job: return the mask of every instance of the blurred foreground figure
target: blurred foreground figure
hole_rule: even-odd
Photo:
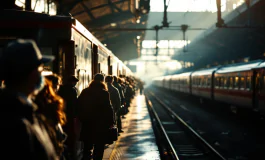
[[[67,138],[65,142],[66,148],[66,154],[67,152],[66,159],[69,160],[76,160],[77,158],[77,147],[76,143],[77,139],[76,130],[76,124],[75,126],[77,119],[76,120],[77,115],[76,114],[78,106],[77,105],[77,101],[78,91],[76,87],[75,87],[79,80],[73,75],[67,79],[67,80],[64,85],[61,86],[58,91],[58,95],[62,97],[66,105],[65,106],[65,112],[67,121],[64,127],[63,128],[68,137]]]
[[[12,159],[19,160],[17,159],[34,160],[51,160],[58,159],[53,146],[45,128],[41,117],[36,113],[37,107],[32,101],[31,97],[43,88],[43,78],[41,74],[43,68],[43,64],[52,61],[54,57],[46,57],[42,56],[39,49],[34,41],[20,39],[8,44],[0,60],[0,73],[5,82],[5,87],[0,95],[1,117],[0,115],[1,135],[2,138],[1,143],[2,147],[1,152],[1,157],[7,157],[3,159]]]
[[[64,143],[66,139],[67,135],[63,131],[62,127],[66,122],[66,117],[64,111],[64,102],[62,98],[56,94],[53,88],[53,84],[49,79],[53,79],[57,79],[57,75],[48,75],[49,78],[45,77],[45,83],[44,87],[38,94],[35,99],[35,103],[39,106],[37,112],[45,116],[44,123],[45,121],[45,126],[48,132],[48,134],[53,144],[53,146],[56,152],[58,157],[62,160],[66,159],[65,158],[63,154],[64,152]]]

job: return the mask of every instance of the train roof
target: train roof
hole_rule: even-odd
[[[234,72],[245,71],[250,70],[259,66],[260,66],[261,63],[265,63],[264,62],[263,60],[254,60],[256,61],[252,61],[245,63],[238,63],[225,66],[222,67],[217,70],[216,73],[225,73]]]
[[[168,75],[164,76],[164,79],[169,79],[173,76],[171,75]]]
[[[155,81],[153,80],[158,80],[162,81],[164,78],[164,76],[160,76],[162,77],[156,77],[151,80]]]
[[[210,75],[215,71],[220,68],[220,66],[216,66],[218,67],[209,68],[196,71],[192,72],[192,76],[199,76],[206,75]]]
[[[265,62],[263,62],[265,61],[261,62],[258,66],[253,68],[253,69],[257,68],[255,69],[261,68],[265,68]]]
[[[88,39],[92,41],[93,41],[94,45],[95,44],[101,49],[109,54],[109,55],[114,56],[116,56],[106,47],[89,31],[76,19],[75,18],[75,23],[71,26],[74,28],[80,33]]]
[[[193,72],[183,72],[185,73],[176,74],[172,76],[172,78],[176,78],[186,76],[191,76],[189,75]]]

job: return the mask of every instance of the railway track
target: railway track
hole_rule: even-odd
[[[162,155],[162,159],[190,160],[226,160],[226,158],[220,153],[209,143],[203,138],[190,126],[173,111],[170,107],[157,97],[150,91],[145,93],[148,106],[152,120],[155,131],[159,139],[159,143]]]

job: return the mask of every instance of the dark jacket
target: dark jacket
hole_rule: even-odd
[[[121,102],[121,104],[124,104],[125,98],[122,86],[117,82],[114,81],[113,84],[113,86],[117,88],[119,91]]]
[[[75,118],[77,113],[77,89],[71,85],[70,84],[66,84],[66,85],[61,86],[59,90],[58,91],[58,95],[62,97],[64,100],[66,104],[65,110],[66,116],[68,120]]]
[[[40,116],[35,113],[36,108],[37,108],[35,104],[30,105],[23,99],[17,96],[16,94],[4,89],[0,97],[1,114],[0,119],[1,132],[0,134],[2,138],[1,143],[2,147],[1,152],[1,157],[6,157],[6,159],[11,159],[44,160],[53,160],[57,159],[53,146],[41,119]]]
[[[119,108],[120,110],[121,104],[121,100],[120,95],[118,89],[114,87],[111,83],[107,83],[108,91],[109,93],[112,106],[115,113],[118,112]]]
[[[113,110],[110,101],[109,93],[105,90],[98,86],[96,85],[100,85],[102,84],[97,84],[95,83],[94,85],[90,85],[89,88],[85,88],[80,95],[78,99],[79,104],[80,108],[79,110],[80,112],[80,118],[79,118],[82,124],[82,126],[80,136],[80,140],[83,141],[96,144],[97,143],[102,143],[106,144],[109,143],[113,143],[107,140],[108,138],[107,132],[110,127],[114,124],[114,119]]]

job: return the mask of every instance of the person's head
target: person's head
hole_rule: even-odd
[[[114,82],[118,83],[118,79],[117,76],[113,76],[113,78]]]
[[[95,75],[93,79],[90,83],[88,87],[90,88],[97,89],[102,89],[107,90],[106,84],[104,82],[104,75],[99,73]]]
[[[117,80],[119,84],[123,84],[124,80],[122,78],[118,77]]]
[[[93,80],[99,82],[104,82],[104,75],[100,73],[98,73],[94,76]]]
[[[5,49],[1,58],[0,61],[1,74],[3,74],[3,78],[5,82],[6,88],[11,88],[15,90],[21,90],[27,94],[31,94],[36,91],[40,90],[43,85],[43,76],[40,74],[43,70],[43,64],[50,62],[55,58],[52,56],[42,56],[42,55],[36,43],[32,40],[23,39],[19,39],[9,43]]]
[[[56,125],[56,123],[61,123],[59,124],[64,125],[66,122],[66,116],[64,110],[64,102],[62,98],[55,93],[52,82],[46,77],[45,76],[44,83],[44,87],[40,90],[38,94],[36,95],[35,100],[38,105],[39,111],[41,113],[46,117],[53,121]]]
[[[105,82],[108,83],[113,83],[113,77],[110,75],[109,75],[105,77]]]
[[[57,92],[58,91],[61,84],[61,77],[56,74],[50,74],[52,75],[48,75],[44,77],[46,78],[52,82],[52,86],[55,92]]]
[[[77,78],[75,78],[77,77],[73,75],[69,77],[68,80],[68,84],[71,84],[73,87],[76,86],[77,82],[78,84],[79,79]]]

